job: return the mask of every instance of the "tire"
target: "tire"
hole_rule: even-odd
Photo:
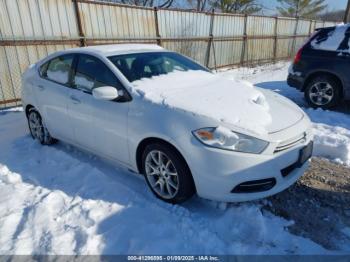
[[[194,182],[190,171],[184,159],[178,152],[168,145],[160,143],[154,143],[146,146],[146,147],[142,155],[142,172],[149,187],[156,197],[168,203],[177,204],[181,203],[191,198],[195,192]],[[161,160],[159,162],[159,154]],[[163,188],[163,194],[162,191],[162,186]]]
[[[29,130],[32,137],[32,138],[37,140],[43,145],[49,145],[53,144],[57,142],[57,140],[52,137],[49,132],[45,126],[39,113],[35,108],[31,108],[28,113],[27,117]]]
[[[339,83],[333,78],[329,76],[318,76],[311,80],[308,84],[306,88],[304,93],[306,101],[311,107],[316,108],[328,109],[333,108],[339,104],[341,100],[341,87]]]

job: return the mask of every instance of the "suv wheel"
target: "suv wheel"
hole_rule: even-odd
[[[328,76],[319,76],[310,81],[308,85],[305,90],[305,98],[309,105],[315,108],[319,107],[325,109],[331,108],[336,106],[340,102],[341,94],[341,88],[339,85],[339,83],[332,78]]]
[[[52,137],[43,123],[42,119],[39,113],[33,108],[31,109],[30,109],[27,117],[28,119],[28,124],[31,135],[33,139],[37,139],[41,144],[45,145],[49,145],[54,143],[58,141]]]
[[[181,156],[175,150],[168,146],[160,143],[156,143],[146,146],[142,156],[142,170],[148,185],[154,194],[160,199],[169,203],[177,204],[187,200],[192,197],[195,192],[194,184],[191,173],[187,165]]]

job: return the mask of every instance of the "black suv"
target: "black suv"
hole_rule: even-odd
[[[290,68],[287,81],[289,85],[298,89],[304,92],[306,101],[313,107],[318,107],[326,109],[337,106],[341,100],[350,98],[350,52],[349,48],[350,24],[333,27],[329,27],[315,30],[315,32],[299,51],[298,51]]]

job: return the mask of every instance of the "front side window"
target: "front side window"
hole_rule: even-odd
[[[66,85],[69,83],[70,76],[72,71],[72,65],[74,57],[74,55],[63,55],[65,56],[60,56],[55,58],[51,60],[46,64],[43,65],[40,69],[40,73],[43,77],[58,83]]]
[[[109,57],[110,61],[116,66],[127,79],[131,82],[138,80],[142,78],[149,78],[160,75],[167,74],[174,71],[180,71],[197,70],[208,71],[207,69],[194,62],[187,58],[179,54],[171,52],[150,52],[148,53],[140,53],[134,54],[120,55]]]
[[[86,55],[79,55],[78,61],[77,63],[76,72],[73,78],[75,88],[82,90],[86,92],[91,93],[94,88],[105,86],[112,86],[117,88],[120,87],[120,83],[114,74],[103,62],[96,58],[92,56]]]

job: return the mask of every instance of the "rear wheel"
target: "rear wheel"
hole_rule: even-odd
[[[43,123],[42,119],[39,113],[33,108],[31,109],[30,109],[28,114],[27,116],[28,120],[28,124],[31,135],[33,139],[37,139],[41,144],[45,145],[49,145],[54,143],[58,141],[52,137],[47,129]]]
[[[142,156],[142,170],[148,185],[152,191],[156,196],[164,201],[175,204],[185,201],[192,197],[195,192],[194,184],[191,173],[186,163],[179,153],[169,146],[159,143],[147,145]]]
[[[331,108],[337,106],[341,99],[341,87],[338,82],[331,77],[327,76],[319,76],[310,81],[308,85],[305,90],[305,98],[309,105],[315,108],[319,107],[325,109]]]

